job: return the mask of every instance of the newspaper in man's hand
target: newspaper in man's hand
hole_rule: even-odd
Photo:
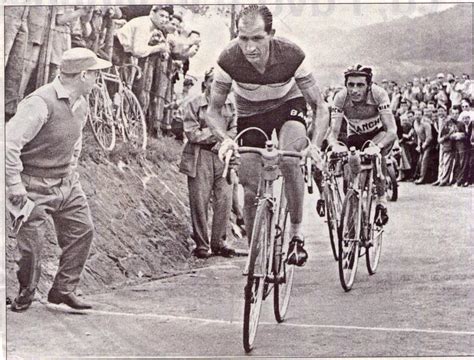
[[[11,217],[12,222],[11,231],[16,235],[20,229],[24,222],[26,222],[36,204],[31,200],[27,198],[27,200],[21,208],[19,205],[13,205],[8,198],[6,202],[6,207]]]

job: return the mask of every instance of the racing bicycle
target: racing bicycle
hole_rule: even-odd
[[[262,172],[260,177],[256,202],[257,206],[252,233],[249,253],[243,275],[247,278],[244,294],[245,299],[243,329],[243,345],[246,352],[250,352],[253,348],[258,326],[263,301],[273,292],[274,314],[277,322],[283,322],[287,313],[289,305],[294,276],[295,266],[287,264],[287,253],[289,242],[289,233],[290,219],[283,178],[278,200],[275,193],[274,182],[281,177],[279,165],[280,160],[284,158],[296,158],[301,160],[301,166],[304,166],[304,152],[279,150],[263,131],[257,128],[248,128],[239,134],[235,141],[247,131],[253,130],[260,131],[266,138],[265,148],[247,147],[242,146],[237,149],[239,154],[259,154],[262,162]],[[226,164],[223,177],[229,175],[228,166],[232,151],[226,153]],[[305,138],[309,143],[309,139]]]
[[[116,143],[116,130],[120,133],[124,141],[129,143],[134,147],[140,149],[145,150],[147,145],[147,133],[145,117],[141,106],[136,96],[131,89],[131,84],[133,80],[127,82],[123,79],[127,76],[121,74],[130,68],[137,73],[137,79],[141,77],[141,69],[136,65],[132,64],[128,64],[120,67],[114,65],[109,71],[101,71],[97,81],[88,97],[89,105],[88,120],[91,126],[94,137],[103,150],[109,151],[113,150]],[[116,90],[112,96],[109,92],[109,89]]]
[[[341,216],[341,222],[339,228],[339,255],[338,264],[340,283],[345,291],[351,291],[356,275],[359,257],[365,256],[368,273],[372,276],[376,271],[379,263],[382,247],[383,227],[375,223],[376,191],[374,181],[376,177],[383,177],[381,165],[382,154],[371,154],[364,151],[371,142],[367,141],[360,152],[353,147],[348,152],[342,153],[344,163],[349,163],[350,175],[349,187],[344,199]],[[352,167],[357,167],[356,172]]]

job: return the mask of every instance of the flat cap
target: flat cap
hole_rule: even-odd
[[[113,66],[110,62],[105,60],[99,59],[95,53],[88,49],[79,47],[75,47],[64,52],[61,61],[60,69],[62,73],[69,74],[78,73],[82,71],[103,69]]]

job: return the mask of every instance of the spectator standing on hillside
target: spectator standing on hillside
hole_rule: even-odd
[[[29,84],[34,70],[37,68],[39,61],[41,49],[45,42],[45,35],[49,28],[49,19],[52,6],[30,6],[27,20],[28,28],[28,39],[26,52],[24,58],[24,65],[18,95],[19,99],[23,99],[24,95],[31,92]],[[9,73],[7,68],[5,74]],[[32,84],[33,90],[35,84]]]
[[[222,176],[225,165],[219,159],[217,153],[220,144],[217,139],[206,125],[207,109],[209,105],[209,97],[214,74],[212,69],[205,74],[204,81],[204,92],[187,103],[184,118],[184,131],[189,141],[185,145],[180,166],[180,171],[188,176],[188,186],[193,232],[193,239],[196,244],[194,255],[199,258],[209,258],[209,248],[213,254],[228,257],[235,255],[235,251],[227,246],[225,242],[230,218],[233,192],[232,188]],[[233,104],[228,100],[222,110],[222,116],[226,123],[226,134],[233,139],[237,133],[237,120]],[[213,215],[211,236],[209,242],[208,227],[208,207],[213,193]]]
[[[30,6],[5,6],[4,49],[5,73],[5,121],[15,114],[18,103],[20,100],[19,91],[24,65],[24,60],[27,48],[28,30],[27,22]]]
[[[15,209],[21,208],[34,201],[34,207],[29,217],[20,229],[17,236],[18,248],[20,253],[19,268],[17,274],[20,286],[19,294],[12,304],[12,311],[24,311],[31,305],[40,277],[41,268],[40,261],[41,251],[48,219],[52,218],[55,227],[58,243],[62,251],[59,262],[59,267],[51,289],[48,295],[48,301],[57,304],[63,303],[75,309],[87,309],[92,307],[77,298],[74,293],[89,253],[94,231],[90,212],[85,195],[81,187],[76,169],[82,145],[82,131],[85,124],[88,107],[85,97],[91,90],[95,84],[99,69],[111,66],[109,62],[98,59],[94,53],[87,49],[77,48],[66,51],[63,55],[59,75],[52,83],[41,87],[22,101],[15,116],[6,125],[6,173],[7,199]]]
[[[155,70],[161,66],[162,62],[167,62],[170,50],[166,39],[165,28],[173,12],[173,6],[167,5],[156,5],[151,8],[148,16],[140,16],[132,19],[116,32],[114,44],[114,58],[113,62],[118,65],[133,62],[132,57],[138,58],[138,64],[142,71],[142,77],[136,80],[133,89],[139,100],[145,115],[147,115],[150,103],[156,106],[157,102],[156,97],[162,95],[163,100],[161,105],[164,106],[164,95],[167,82],[160,78],[160,72]],[[156,125],[153,121],[153,117],[148,114],[147,119],[147,128],[152,134],[156,129]]]
[[[400,173],[398,181],[404,181],[412,178],[415,171],[417,161],[413,157],[417,157],[416,146],[416,140],[415,142],[416,135],[413,126],[414,116],[414,112],[410,110],[401,119],[402,136],[399,140],[400,148]]]
[[[50,66],[49,69],[49,83],[55,78],[59,71],[59,66],[64,52],[71,48],[72,44],[72,40],[71,36],[72,30],[78,20],[84,23],[89,22],[92,16],[92,7],[88,6],[66,6],[55,6],[53,10],[53,20],[55,23],[51,35],[51,57],[49,61]]]
[[[455,182],[457,186],[468,186],[469,150],[469,139],[467,135],[468,131],[469,121],[466,123],[461,119],[459,117],[461,110],[461,106],[455,105],[452,109],[450,114],[457,127],[457,131],[453,134],[452,139],[454,143],[455,158],[453,182]]]
[[[461,101],[461,109],[462,111],[458,119],[464,123],[467,129],[466,140],[466,145],[469,149],[468,162],[468,169],[466,169],[468,182],[470,184],[474,184],[474,133],[473,129],[474,125],[474,112],[471,108],[472,102],[466,98]]]
[[[456,133],[457,129],[456,122],[450,117],[446,117],[445,113],[441,112],[439,115],[440,120],[442,123],[439,135],[438,136],[438,142],[440,145],[441,164],[439,170],[439,174],[437,182],[432,185],[447,186],[451,185],[451,178],[453,173],[455,157],[454,144],[452,138],[453,134]]]
[[[427,116],[431,116],[431,110],[425,109],[424,115],[421,119],[416,112],[413,125],[417,136],[417,144],[418,142],[417,150],[420,154],[419,159],[419,178],[415,182],[417,185],[431,182],[431,168],[430,163],[434,156],[435,152],[432,132],[431,121]]]

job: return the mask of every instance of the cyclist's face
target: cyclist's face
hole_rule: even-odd
[[[349,76],[347,80],[346,86],[350,97],[353,102],[360,102],[365,101],[368,90],[368,86],[366,77],[362,76]]]
[[[253,64],[265,65],[269,55],[270,41],[273,35],[268,33],[264,30],[265,23],[261,16],[251,17],[250,16],[246,17],[245,16],[239,20],[238,29],[238,43],[247,60]]]

